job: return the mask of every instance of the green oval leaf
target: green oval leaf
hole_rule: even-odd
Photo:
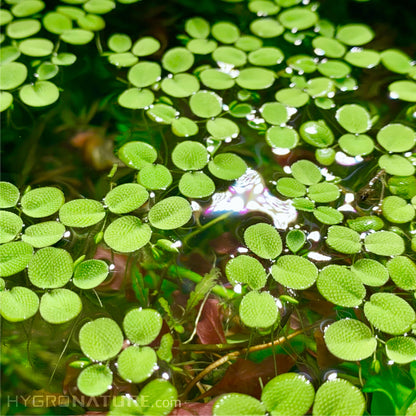
[[[302,257],[294,255],[286,255],[279,258],[276,263],[272,266],[271,271],[273,277],[276,281],[284,286],[294,289],[298,289],[302,290],[311,287],[316,281],[318,274],[318,269],[312,262]]]
[[[9,182],[1,181],[0,184],[0,208],[10,208],[14,207],[17,203],[19,199],[20,195],[20,193],[17,187]]]
[[[393,123],[387,125],[380,129],[377,135],[377,140],[380,145],[384,147],[387,151],[392,152],[405,152],[412,149],[415,145],[416,139],[416,134],[414,130],[402,124],[398,123]]]
[[[65,231],[65,226],[57,221],[48,221],[32,225],[25,229],[25,233],[22,235],[22,240],[36,248],[41,248],[53,245],[63,238]]]
[[[365,302],[364,307],[364,313],[369,322],[376,328],[383,332],[394,335],[400,335],[410,330],[411,326],[414,322],[416,318],[415,311],[406,301],[391,293],[376,293],[371,296],[369,301]]]
[[[137,178],[139,183],[149,190],[160,190],[167,189],[171,185],[172,181],[172,176],[169,170],[166,166],[159,164],[153,165],[147,165],[143,167],[139,173]]]
[[[96,365],[91,365],[84,369],[80,374],[77,379],[77,386],[81,393],[91,397],[98,396],[103,394],[110,389],[113,381],[113,374],[108,366],[100,364],[94,364]]]
[[[58,211],[65,202],[65,198],[63,192],[57,188],[51,187],[44,187],[40,188],[34,189],[24,194],[21,200],[22,209],[25,214],[31,217],[38,218],[46,217],[51,215]]]
[[[320,171],[318,167],[313,163],[307,160],[299,160],[291,165],[291,172],[294,178],[301,183],[305,185],[310,185],[317,184],[321,180],[322,176]]]
[[[366,109],[359,105],[355,104],[348,104],[343,106],[338,109],[335,116],[339,124],[346,130],[351,133],[357,134],[360,133],[364,133],[370,129],[372,124],[370,115]]]
[[[76,266],[74,273],[73,281],[74,285],[82,289],[91,289],[96,287],[102,283],[108,276],[109,270],[107,263],[101,260],[91,259],[92,260],[87,260],[80,263]]]
[[[265,415],[265,409],[263,404],[258,400],[251,396],[245,394],[237,393],[230,393],[223,395],[218,399],[214,403],[212,412],[213,416],[228,416],[232,414],[235,415],[241,416],[245,415],[250,416],[261,416]]]
[[[70,254],[66,250],[52,247],[46,247],[37,251],[29,263],[28,274],[29,279],[33,285],[42,288],[58,288],[64,286],[71,279],[73,271],[73,262]]]
[[[36,293],[29,289],[24,287],[16,286],[9,291],[7,290],[0,291],[0,315],[5,319],[12,322],[19,322],[28,319],[37,313],[39,305],[39,299]]]
[[[13,275],[25,269],[29,263],[33,255],[33,247],[27,243],[19,241],[20,242],[12,242],[4,244],[0,246],[0,276],[5,277]]]
[[[243,175],[247,171],[247,166],[244,160],[238,156],[232,153],[222,153],[216,155],[213,160],[209,161],[208,168],[212,175],[220,179],[227,180],[232,180],[237,179]]]
[[[188,141],[184,141],[178,144],[177,144],[172,153],[172,160],[175,166],[183,170],[199,170],[205,167],[208,162],[208,152],[205,146],[198,142]]]
[[[370,234],[365,237],[364,243],[366,250],[372,253],[383,256],[393,256],[400,255],[404,252],[405,248],[404,242],[402,238],[398,235],[390,231],[379,231],[374,233]]]
[[[403,256],[397,256],[387,262],[387,269],[394,283],[400,288],[408,291],[416,289],[416,264],[412,260],[407,257]]]
[[[104,233],[104,240],[108,246],[114,250],[121,252],[133,252],[138,250],[147,244],[150,240],[152,233],[150,226],[141,222],[141,220],[133,216],[124,216],[113,221],[106,229]]]
[[[282,251],[282,241],[280,235],[274,227],[265,223],[258,223],[247,228],[244,233],[244,241],[248,248],[259,257],[267,259],[273,259],[280,255]]]
[[[389,273],[386,267],[379,262],[373,259],[364,258],[356,261],[351,267],[351,271],[361,280],[364,285],[378,287],[382,286],[388,281],[389,277]]]
[[[83,228],[91,226],[98,223],[105,217],[105,213],[103,205],[99,202],[91,199],[76,199],[64,204],[59,211],[59,217],[61,222],[66,226]]]
[[[53,324],[61,324],[69,321],[73,319],[81,312],[82,304],[80,297],[73,291],[66,289],[55,289],[44,294],[41,299],[39,309],[42,318],[46,321]]]
[[[21,100],[26,104],[33,107],[42,107],[50,105],[57,101],[59,97],[59,90],[57,86],[51,82],[47,81],[38,81],[33,84],[25,85],[20,89],[19,94]]]
[[[233,285],[242,284],[248,284],[252,289],[257,290],[262,288],[266,283],[267,277],[263,265],[256,259],[246,255],[239,255],[228,262],[225,269],[225,272],[228,279]]]
[[[191,96],[189,103],[191,111],[196,115],[202,118],[209,118],[217,116],[221,112],[222,108],[222,98],[213,92],[211,91],[202,90],[198,92]]]
[[[386,344],[386,353],[388,358],[396,363],[401,364],[407,364],[411,362],[416,360],[416,340],[412,337],[396,337],[388,340]]]
[[[23,226],[23,222],[21,218],[15,214],[10,212],[0,210],[0,244],[6,243],[14,239],[21,231]]]
[[[25,65],[19,62],[9,62],[2,65],[2,70],[0,73],[0,88],[3,90],[11,90],[17,87],[22,84],[25,80],[27,76],[27,69]]]
[[[138,184],[131,183],[128,183],[117,186],[108,193],[104,199],[104,203],[107,205],[109,210],[114,213],[119,214],[124,214],[135,210],[143,205],[149,199],[149,194],[146,189],[142,186]]]
[[[182,175],[178,185],[179,191],[185,196],[189,198],[205,198],[211,196],[215,191],[215,184],[210,177],[203,172],[187,172]]]
[[[118,156],[122,162],[123,162],[128,166],[135,169],[141,169],[148,164],[151,164],[155,162],[157,157],[157,152],[155,148],[149,144],[144,142],[136,141],[126,143],[120,148],[118,152]]]
[[[181,197],[173,196],[175,197],[169,197],[159,202],[152,207],[149,212],[149,223],[156,228],[164,230],[169,230],[178,228],[186,224],[192,218],[192,208],[188,201]]]
[[[117,366],[118,372],[123,379],[129,382],[140,383],[147,379],[152,375],[156,368],[157,358],[155,351],[149,347],[130,346],[121,352],[117,361]]]
[[[328,126],[324,120],[318,120],[316,121],[309,121],[302,124],[300,128],[299,132],[303,140],[307,143],[315,147],[322,148],[329,147],[334,141],[334,136],[331,130]]]
[[[102,361],[107,360],[116,356],[122,348],[124,339],[120,328],[114,320],[107,318],[99,318],[83,325],[79,333],[79,340],[81,349],[84,354],[91,359],[97,361]]]
[[[133,343],[139,345],[147,345],[154,341],[159,334],[162,327],[162,319],[159,313],[153,309],[147,309],[137,308],[129,311],[125,316],[123,322],[123,328],[128,339]]]
[[[253,328],[268,328],[275,324],[278,319],[280,319],[278,310],[275,298],[267,292],[258,292],[252,291],[245,295],[240,303],[239,314],[242,322],[247,326]]]
[[[330,247],[339,252],[347,254],[352,254],[360,252],[361,248],[361,240],[360,236],[357,232],[346,227],[334,225],[328,229],[327,239],[327,243]]]

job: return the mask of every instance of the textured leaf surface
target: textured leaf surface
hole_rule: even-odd
[[[31,259],[33,255],[33,247],[27,243],[23,242],[10,242],[12,243],[7,243],[0,246],[0,276],[5,277],[10,276],[19,272],[25,269]]]
[[[408,336],[410,337],[397,337],[389,339],[386,344],[386,353],[389,359],[399,364],[407,364],[415,360],[416,360],[416,342],[415,338]]]
[[[313,416],[331,415],[344,416],[359,416],[363,415],[365,408],[365,398],[359,389],[347,381],[342,379],[337,379],[332,381],[328,381],[321,385],[316,394],[313,409]]]
[[[22,235],[22,240],[30,244],[36,248],[41,248],[53,245],[59,241],[63,236],[65,232],[65,226],[57,221],[47,221],[41,223],[35,224],[25,229],[25,233]]]
[[[225,269],[228,280],[234,285],[247,283],[252,289],[260,289],[265,285],[267,277],[263,265],[256,259],[246,255],[239,255],[228,262]]]
[[[47,247],[38,250],[29,263],[28,272],[29,279],[33,285],[42,288],[58,288],[64,286],[69,281],[72,276],[73,270],[73,262],[70,254],[66,250],[52,247]]]
[[[405,290],[416,290],[416,265],[412,260],[407,257],[403,256],[398,256],[388,261],[387,266],[388,271],[392,279],[397,286]]]
[[[275,298],[267,292],[255,292],[253,291],[244,296],[240,304],[239,311],[240,317],[243,323],[249,327],[254,328],[267,328],[273,325],[279,317],[278,309]]]
[[[10,212],[1,210],[0,213],[0,244],[6,243],[14,239],[17,235],[21,231],[23,226],[23,222],[21,218],[15,214]]]
[[[280,235],[274,227],[265,223],[258,223],[247,228],[244,233],[244,239],[245,243],[250,250],[261,258],[269,259],[273,259],[280,255],[282,251],[282,241]]]
[[[394,335],[401,335],[408,331],[416,318],[415,312],[411,306],[404,300],[398,296],[391,293],[376,293],[371,296],[371,299],[364,304],[364,313],[369,322],[376,328],[383,332]]]
[[[150,209],[149,214],[149,221],[151,225],[157,228],[165,230],[169,230],[178,228],[186,224],[192,218],[192,209],[188,201],[181,197],[169,197],[159,202]]]
[[[283,416],[287,415],[298,416],[303,416],[308,410],[312,404],[315,394],[313,386],[304,376],[294,373],[288,373],[279,375],[268,382],[262,392],[261,399],[267,410],[273,416]]]
[[[316,281],[318,274],[318,269],[312,262],[302,257],[294,255],[287,255],[279,258],[276,263],[272,267],[271,271],[274,279],[281,284],[292,289],[305,289],[311,287]]]
[[[121,352],[117,361],[117,366],[120,376],[127,381],[135,383],[139,383],[149,378],[156,369],[157,357],[155,351],[149,347],[144,347],[130,346]]]
[[[19,199],[20,195],[18,188],[14,185],[8,182],[1,181],[0,184],[0,208],[9,208],[14,207],[17,203]]]
[[[46,321],[53,324],[61,324],[69,321],[76,317],[81,312],[82,304],[80,297],[73,291],[66,289],[55,289],[44,294],[41,299],[39,308],[42,318]]]
[[[405,248],[404,242],[402,238],[398,235],[390,231],[379,231],[372,234],[367,235],[364,241],[364,243],[366,250],[372,253],[383,256],[391,256],[400,255],[404,252]]]
[[[255,398],[248,395],[237,393],[230,393],[222,396],[214,403],[213,410],[213,416],[227,416],[231,415],[241,416],[245,415],[250,416],[260,416],[265,415],[265,409],[263,404]]]
[[[157,152],[154,147],[144,142],[134,141],[126,144],[121,147],[118,153],[118,157],[128,166],[132,168],[139,169],[143,168],[145,165],[150,164],[155,162],[157,157]]]
[[[141,222],[139,218],[132,216],[124,216],[113,221],[106,229],[104,233],[104,240],[108,246],[117,251],[124,252],[132,252],[138,250],[147,244],[150,240],[152,233],[150,226]]]
[[[57,188],[51,187],[44,187],[40,188],[34,189],[24,194],[21,200],[22,208],[23,212],[30,217],[39,218],[50,216],[59,210],[65,201],[63,192]]]
[[[343,319],[332,324],[326,328],[324,338],[329,351],[335,356],[344,360],[354,361],[364,359],[370,356],[375,350],[377,346],[377,341],[371,332],[370,328],[360,321],[353,319]]]
[[[77,386],[80,391],[84,394],[91,397],[98,396],[105,393],[111,387],[113,379],[113,374],[108,366],[100,364],[96,364],[89,366],[82,371],[78,377],[77,382]]]
[[[365,297],[366,291],[361,281],[362,280],[344,266],[334,265],[330,265],[323,268],[318,275],[317,283],[317,287],[322,296],[329,301],[337,305],[348,307],[354,307],[360,305]]]
[[[120,328],[114,320],[107,318],[99,318],[83,325],[79,333],[79,340],[81,349],[84,354],[91,359],[97,361],[103,361],[112,358],[118,354],[123,345],[124,338]]]
[[[71,227],[77,227],[82,228],[91,226],[101,221],[105,216],[104,206],[98,201],[90,199],[77,199],[66,203],[60,208],[59,215],[60,221],[65,225]]]
[[[156,339],[162,327],[162,319],[160,315],[156,310],[137,308],[129,311],[125,316],[123,322],[123,327],[127,337],[132,343],[140,345],[145,345],[149,344]]]
[[[149,198],[149,194],[145,188],[142,185],[131,183],[120,185],[111,190],[106,196],[104,200],[110,211],[117,214],[122,214],[130,212],[142,206]]]
[[[351,271],[357,276],[358,276],[364,285],[373,286],[377,287],[382,286],[388,281],[389,277],[389,273],[386,267],[379,262],[375,260],[371,259],[360,259],[355,262],[351,267]]]
[[[199,170],[205,167],[208,162],[208,152],[205,146],[198,142],[188,141],[183,141],[176,146],[173,150],[172,155],[172,160],[175,165],[180,169],[185,170]]]
[[[8,291],[0,291],[0,313],[2,317],[12,322],[17,322],[25,320],[33,316],[37,312],[39,304],[39,299],[36,293],[29,289],[24,287],[17,286]]]
[[[108,275],[109,271],[107,263],[102,260],[91,259],[82,262],[76,266],[74,273],[73,281],[74,285],[82,289],[91,289],[98,286],[105,280]]]
[[[346,227],[336,225],[329,228],[327,238],[327,243],[330,247],[339,252],[347,254],[352,254],[357,253],[361,250],[361,246],[360,235],[356,232]]]
[[[216,155],[213,160],[209,161],[208,168],[212,175],[220,179],[227,180],[232,180],[237,179],[245,173],[247,169],[247,166],[244,160],[238,156],[232,153],[222,153]]]

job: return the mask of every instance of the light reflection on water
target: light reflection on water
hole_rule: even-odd
[[[248,168],[245,174],[237,180],[224,192],[215,193],[212,198],[212,204],[206,209],[205,214],[209,214],[230,211],[237,212],[241,214],[245,214],[251,211],[259,211],[265,213],[271,217],[276,228],[281,229],[287,229],[290,223],[294,222],[297,217],[297,212],[290,200],[283,201],[271,194],[266,186],[262,177],[258,172],[250,168]]]

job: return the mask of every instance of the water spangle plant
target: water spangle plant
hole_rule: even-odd
[[[400,49],[380,47],[374,29],[367,24],[330,21],[321,17],[320,3],[296,0],[233,0],[207,2],[226,11],[219,17],[194,16],[181,20],[177,41],[167,41],[161,32],[145,33],[127,24],[123,34],[116,19],[140,12],[145,5],[134,0],[64,0],[52,6],[41,0],[7,0],[0,13],[0,25],[4,27],[0,51],[0,97],[8,146],[13,129],[22,130],[28,114],[33,124],[28,142],[35,150],[46,134],[65,132],[75,119],[88,129],[71,140],[74,146],[83,148],[91,160],[102,158],[106,142],[92,128],[92,120],[106,124],[115,150],[91,193],[78,192],[72,181],[60,179],[64,170],[36,180],[30,176],[34,163],[0,183],[0,309],[5,372],[11,373],[21,358],[49,379],[47,386],[29,380],[25,390],[42,387],[43,398],[63,382],[58,396],[77,399],[66,409],[79,415],[98,408],[110,415],[180,415],[192,401],[203,400],[212,415],[342,415],[415,414],[416,315],[415,310],[416,268],[415,260],[416,164],[415,143],[416,69],[411,57]],[[96,77],[110,90],[91,111],[69,109],[66,92],[80,87],[65,79],[82,59],[90,78]],[[364,87],[373,74],[383,79],[376,101],[368,98]],[[16,392],[16,380],[9,391]]]

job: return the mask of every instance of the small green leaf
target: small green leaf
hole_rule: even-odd
[[[53,51],[54,45],[50,40],[42,38],[30,38],[32,39],[27,39],[20,42],[18,46],[19,49],[22,54],[33,57],[42,57],[50,55]]]
[[[320,171],[318,167],[313,163],[307,160],[299,160],[291,165],[291,171],[294,178],[300,182],[305,185],[312,185],[317,184],[321,180],[322,176]]]
[[[390,97],[394,99],[399,99],[403,101],[412,102],[416,102],[416,82],[405,80],[401,81],[397,81],[390,84],[388,88],[390,92]]]
[[[245,394],[237,393],[229,393],[221,396],[214,403],[212,412],[213,416],[227,416],[231,415],[242,416],[246,415],[249,416],[261,416],[265,415],[265,410],[264,406],[260,401],[253,397]]]
[[[42,107],[50,105],[57,101],[59,97],[59,90],[56,85],[49,81],[38,81],[33,84],[27,84],[22,87],[19,92],[20,99],[26,104],[33,107]]]
[[[401,364],[407,364],[411,362],[416,360],[416,342],[415,338],[408,336],[402,336],[389,339],[386,344],[386,353],[388,358],[396,363]]]
[[[50,216],[59,210],[64,203],[65,199],[63,192],[57,188],[51,187],[41,187],[30,191],[23,195],[21,202],[23,212],[30,217],[39,218]]]
[[[33,247],[29,244],[25,242],[19,241],[17,242],[12,242],[4,244],[0,246],[0,276],[5,277],[13,275],[25,269],[29,263],[33,255]]]
[[[185,30],[191,37],[199,39],[203,39],[207,38],[210,32],[210,26],[208,22],[203,18],[201,17],[194,17],[190,19],[188,19],[185,23]]]
[[[292,289],[303,290],[312,286],[316,281],[318,274],[318,269],[312,262],[302,257],[295,255],[286,255],[279,258],[276,263],[272,266],[271,271],[273,278],[279,283]]]
[[[244,66],[247,61],[247,57],[245,53],[239,49],[229,46],[220,46],[212,53],[212,57],[217,63],[222,64],[227,64],[236,67]]]
[[[366,25],[360,24],[348,24],[338,28],[336,38],[342,42],[347,45],[354,46],[359,46],[367,43],[371,41],[374,37],[374,33],[370,27]]]
[[[315,147],[322,148],[329,147],[334,141],[334,136],[331,130],[328,126],[324,120],[319,120],[315,121],[309,121],[302,124],[299,131],[302,138],[305,142]]]
[[[149,378],[156,369],[157,359],[155,351],[149,347],[130,346],[121,352],[122,353],[118,356],[117,365],[118,372],[123,379],[129,382],[140,383]]]
[[[385,170],[388,174],[400,176],[412,176],[415,172],[415,168],[410,161],[406,158],[402,156],[398,155],[389,155],[385,154],[380,157],[378,162],[380,167]]]
[[[360,252],[361,248],[361,242],[360,236],[357,232],[350,229],[346,227],[334,225],[328,229],[327,243],[330,247],[339,252],[347,254],[352,254]]]
[[[222,72],[218,69],[206,69],[200,74],[200,78],[203,84],[207,87],[212,89],[223,90],[228,89],[234,86],[235,82],[233,78],[227,73]],[[198,111],[201,106],[197,101],[196,110]],[[200,114],[194,113],[198,115]]]
[[[39,308],[42,318],[46,321],[53,324],[61,324],[69,321],[73,319],[81,312],[82,304],[80,297],[73,291],[66,289],[55,289],[42,295]]]
[[[252,291],[245,295],[240,303],[239,314],[242,322],[247,326],[253,328],[268,328],[275,324],[280,318],[275,298],[267,292],[261,292]]]
[[[185,73],[181,73],[168,77],[164,78],[161,84],[161,87],[164,92],[170,96],[175,97],[182,98],[190,96],[199,90],[200,86],[198,79],[193,75]]]
[[[295,7],[286,10],[279,14],[279,21],[287,28],[291,30],[303,30],[315,25],[318,21],[318,17],[317,13],[307,8],[303,7]]]
[[[341,43],[335,39],[329,37],[321,36],[317,36],[312,41],[312,45],[314,49],[315,54],[319,56],[326,56],[330,58],[340,58],[344,55],[346,51],[346,47]]]
[[[366,402],[362,392],[348,381],[341,379],[336,379],[334,380],[328,381],[321,385],[316,394],[312,414],[313,416],[330,415],[336,414],[338,416],[361,416],[364,414]]]
[[[0,291],[0,313],[3,318],[13,322],[19,322],[28,319],[37,313],[39,305],[39,299],[36,293],[25,287],[15,286],[10,291],[6,290]]]
[[[394,176],[389,178],[388,182],[388,186],[391,193],[395,195],[399,196],[405,199],[409,199],[413,198],[416,194],[416,177],[412,176],[404,177]]]
[[[385,126],[377,132],[377,140],[380,145],[384,147],[387,151],[392,152],[405,152],[412,149],[415,145],[416,139],[416,134],[414,130],[402,124],[397,123],[393,123]]]
[[[364,307],[364,313],[369,322],[376,328],[383,332],[394,335],[400,335],[410,330],[411,326],[414,322],[416,318],[415,310],[404,300],[395,294],[389,293],[376,293],[371,296],[369,301],[365,302]]]
[[[408,204],[406,200],[400,197],[396,196],[389,196],[383,199],[382,208],[383,216],[389,221],[393,223],[404,224],[408,222],[412,221],[415,216],[415,209],[412,204]]]
[[[270,102],[264,104],[259,110],[261,114],[263,119],[267,122],[271,124],[277,125],[281,125],[285,123],[289,120],[290,116],[289,112],[286,106],[280,103],[276,102]]]
[[[276,19],[270,18],[261,18],[255,20],[251,22],[250,27],[251,32],[255,35],[265,39],[274,38],[280,36],[284,31],[284,27]]]
[[[147,87],[151,85],[160,80],[161,74],[161,68],[159,64],[152,62],[147,62],[143,61],[138,63],[132,67],[130,69],[127,76],[130,83],[139,88]]]
[[[371,127],[371,119],[370,115],[367,110],[363,107],[359,105],[355,104],[348,104],[343,106],[338,109],[335,116],[339,124],[346,130],[351,133],[357,134],[367,132]]]
[[[153,309],[147,309],[137,308],[129,311],[125,316],[123,322],[123,328],[128,339],[133,343],[139,345],[147,345],[154,341],[159,334],[162,327],[162,319],[159,313]]]
[[[6,29],[6,33],[10,38],[17,39],[21,39],[26,38],[32,36],[37,33],[41,29],[41,25],[39,21],[35,19],[21,19],[13,22],[8,25]]]
[[[387,262],[387,268],[391,278],[398,287],[407,291],[416,290],[416,265],[410,258],[403,256],[397,256]]]
[[[159,202],[152,207],[149,212],[149,223],[156,228],[164,230],[172,230],[183,226],[192,218],[192,208],[188,201],[181,197],[173,196],[175,197],[169,197]]]
[[[149,164],[142,168],[137,177],[138,182],[146,188],[150,190],[162,190],[166,189],[171,185],[172,181],[172,176],[168,168],[161,164],[157,164],[153,165]]]
[[[355,231],[360,232],[368,231],[372,230],[377,231],[381,230],[384,227],[384,223],[382,219],[376,216],[363,216],[353,219],[347,220],[348,226]]]
[[[351,267],[353,274],[360,278],[360,279],[364,285],[378,287],[382,286],[388,281],[389,277],[389,273],[386,267],[379,262],[373,259],[364,258],[356,261]]]
[[[23,226],[23,222],[21,218],[15,214],[7,211],[0,210],[0,244],[6,243],[14,239],[21,231]]]
[[[139,218],[132,216],[123,216],[113,221],[106,229],[104,233],[104,240],[108,246],[114,250],[125,253],[137,251],[147,244],[150,240],[152,233],[150,226],[141,222]]]
[[[222,153],[216,155],[213,160],[209,161],[208,168],[212,175],[220,179],[227,180],[233,180],[237,179],[245,173],[247,169],[247,166],[244,160],[238,156],[232,153]]]
[[[402,51],[395,49],[387,49],[382,51],[380,55],[382,64],[389,70],[396,73],[402,74],[406,74],[411,71],[412,67],[412,61],[410,57]]]
[[[272,66],[280,64],[284,60],[284,55],[282,51],[278,48],[272,47],[263,47],[251,52],[248,56],[248,59],[251,64],[255,66]]]
[[[374,67],[378,65],[380,61],[380,56],[379,52],[368,49],[354,48],[345,55],[344,59],[350,64],[360,68],[365,68],[369,69]]]
[[[111,35],[109,39],[108,40],[108,47],[114,52],[118,53],[122,53],[126,52],[131,48],[132,44],[131,38],[128,35],[124,34],[117,33],[112,35]]]
[[[107,263],[102,260],[90,259],[92,260],[87,260],[80,263],[76,266],[74,273],[73,281],[74,285],[82,289],[91,289],[96,287],[99,285],[107,278],[109,271]]]
[[[266,283],[267,278],[266,273],[261,263],[256,259],[247,255],[239,255],[228,262],[225,269],[226,275],[228,279],[233,285],[240,284],[248,284],[252,289],[257,290],[262,288]]]
[[[312,383],[302,375],[295,373],[287,373],[278,375],[269,381],[264,388],[261,395],[261,399],[267,410],[273,416],[283,416],[287,415],[296,416],[302,416],[307,413],[313,402],[315,394]]]
[[[186,172],[181,178],[178,185],[179,191],[185,196],[189,198],[205,198],[211,196],[215,191],[215,184],[210,177],[203,172]]]
[[[53,245],[62,239],[65,232],[65,226],[57,221],[48,221],[32,225],[25,229],[25,232],[22,236],[22,240],[36,248],[41,248]]]
[[[172,153],[172,160],[175,166],[183,170],[199,170],[205,167],[208,162],[208,152],[205,146],[198,142],[190,141],[184,141],[178,144],[177,144]]]
[[[159,41],[156,39],[152,37],[144,37],[142,38],[141,38],[134,44],[132,49],[132,53],[139,57],[143,56],[147,56],[151,55],[157,51],[158,51],[161,45]]]
[[[52,63],[58,65],[63,66],[67,66],[71,65],[76,62],[77,56],[71,53],[58,53],[57,55],[53,55],[51,59]]]
[[[106,204],[111,212],[118,214],[124,214],[135,210],[143,205],[149,199],[149,194],[146,189],[142,186],[138,184],[131,183],[127,183],[118,186],[113,189],[108,193],[104,199],[105,204]]]
[[[193,113],[199,117],[204,118],[209,118],[217,116],[221,112],[222,108],[222,98],[213,92],[211,91],[202,90],[192,95],[189,101],[190,108]]]
[[[259,257],[267,259],[273,259],[280,255],[282,251],[282,241],[280,235],[274,227],[265,223],[258,223],[247,228],[244,233],[244,242],[249,249]]]
[[[306,237],[303,231],[295,229],[290,231],[289,231],[286,236],[286,244],[290,251],[291,249],[292,253],[294,253],[298,252],[304,245],[306,241]]]
[[[393,256],[400,255],[404,252],[405,248],[404,242],[402,238],[398,235],[390,231],[379,231],[374,233],[370,234],[365,237],[364,243],[366,250],[372,253],[383,256]]]
[[[291,178],[281,178],[277,181],[276,188],[282,195],[292,198],[304,196],[306,193],[306,187],[302,183],[295,179]]]
[[[28,277],[32,284],[41,288],[58,288],[64,286],[71,279],[73,271],[73,261],[71,255],[66,250],[52,247],[47,247],[38,250],[30,261],[28,269]]]
[[[122,93],[118,98],[118,103],[123,107],[131,109],[141,109],[149,107],[154,101],[154,96],[153,92],[148,89],[129,88]],[[129,144],[133,142],[127,143]]]
[[[113,53],[108,55],[108,60],[111,64],[121,68],[122,67],[130,67],[134,65],[138,62],[138,58],[130,52],[126,52],[122,53]]]
[[[144,142],[137,141],[133,141],[127,143],[120,148],[118,152],[118,156],[123,163],[132,168],[137,169],[141,169],[148,164],[151,164],[155,162],[157,158],[157,152],[155,148],[149,144]]]
[[[198,125],[192,120],[186,117],[180,117],[174,119],[171,125],[172,132],[177,136],[180,137],[188,137],[193,136],[197,134],[199,130]]]
[[[212,120],[208,120],[207,125],[207,131],[217,140],[224,140],[226,141],[237,137],[239,133],[239,128],[237,124],[230,120],[225,118],[216,118]]]
[[[6,91],[0,91],[0,112],[2,112],[8,109],[13,103],[14,99],[12,94]]]
[[[336,184],[325,182],[320,183],[311,185],[308,189],[308,197],[312,200],[318,203],[325,203],[334,201],[339,198],[340,194],[340,190]]]
[[[343,214],[339,211],[333,208],[325,206],[321,206],[319,207],[313,211],[313,214],[317,220],[324,224],[331,225],[340,224],[343,220]],[[321,201],[316,201],[319,202]]]
[[[121,349],[123,345],[124,338],[120,328],[114,320],[107,318],[99,318],[83,325],[79,333],[79,341],[81,350],[86,356],[95,361],[103,361],[115,357]]]
[[[289,126],[272,126],[267,130],[266,135],[266,141],[270,146],[280,148],[286,149],[290,149],[294,148],[298,144],[299,136],[296,130]]]
[[[304,92],[300,89],[296,88],[284,88],[278,90],[275,95],[276,100],[288,106],[293,107],[301,107],[306,104],[309,100],[309,95]]]
[[[334,95],[335,89],[335,83],[330,78],[324,77],[318,77],[308,80],[307,84],[307,88],[304,90],[313,98],[327,98]],[[309,143],[317,147],[326,147],[329,140],[332,144],[331,134],[327,133],[322,137],[318,137],[316,138],[312,136],[312,141],[311,139]],[[321,119],[320,122],[324,122]],[[312,133],[314,131],[311,129]],[[306,143],[308,141],[305,139]]]
[[[187,49],[183,47],[176,47],[168,50],[163,56],[162,61],[161,61],[164,69],[174,74],[187,71],[190,67],[191,68],[194,62],[194,57],[192,53]]]
[[[345,78],[349,75],[351,71],[351,67],[347,64],[341,61],[337,60],[322,60],[318,65],[318,71],[326,77],[336,79],[340,79]]]
[[[94,34],[93,31],[84,29],[76,28],[75,29],[65,30],[61,35],[61,39],[65,42],[69,44],[76,45],[84,45],[90,42],[94,38]],[[78,23],[79,21],[80,19],[78,19]],[[83,17],[80,18],[82,19]]]
[[[160,359],[165,361],[169,363],[172,359],[173,358],[172,349],[174,342],[173,336],[169,333],[166,333],[161,337],[159,349],[157,351],[157,355]]]
[[[113,374],[109,367],[105,365],[101,364],[93,364],[82,370],[77,379],[77,386],[81,393],[91,397],[98,396],[103,394],[110,389],[113,381]]]
[[[49,12],[43,17],[42,22],[44,27],[48,32],[59,35],[63,33],[68,30],[72,29],[72,23],[71,19],[67,16],[61,13],[55,12]]]
[[[175,108],[169,105],[163,104],[155,104],[149,108],[146,112],[147,116],[152,120],[158,123],[163,124],[171,124],[179,114]]]
[[[194,54],[201,55],[206,55],[211,53],[215,50],[217,46],[217,42],[211,39],[192,39],[187,43],[186,47]]]
[[[250,90],[259,90],[266,89],[272,86],[275,80],[275,73],[271,70],[258,67],[249,67],[241,70],[236,80],[237,84],[242,88]]]
[[[59,217],[61,222],[66,226],[83,228],[91,226],[101,221],[105,216],[105,211],[103,206],[100,202],[90,199],[76,199],[64,204],[59,211]]]
[[[362,134],[358,135],[352,134],[344,134],[339,138],[338,143],[344,152],[351,156],[364,156],[370,154],[374,149],[374,143],[372,139],[367,135]]]
[[[317,288],[322,296],[329,301],[337,305],[347,307],[352,307],[359,306],[362,302],[366,294],[366,290],[361,281],[361,279],[344,266],[334,265],[330,265],[323,268],[319,273],[317,280]]]
[[[11,11],[15,17],[25,17],[36,14],[37,13],[44,9],[45,5],[44,1],[38,0],[26,0],[23,2],[17,2],[11,9]]]
[[[218,22],[212,26],[211,32],[213,37],[217,40],[223,43],[230,44],[236,42],[240,35],[240,31],[237,26],[229,22]]]

